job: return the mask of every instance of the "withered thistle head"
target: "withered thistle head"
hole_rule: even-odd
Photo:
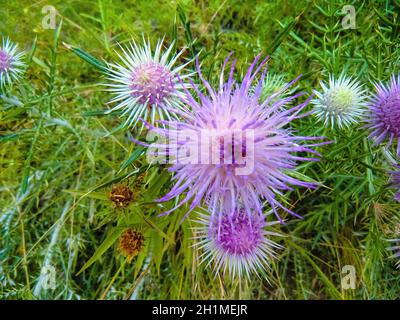
[[[132,229],[126,229],[122,234],[119,241],[119,248],[121,251],[129,260],[136,256],[142,249],[144,245],[144,237],[142,233],[136,230]]]
[[[133,199],[134,195],[133,191],[127,186],[125,185],[117,185],[113,186],[109,196],[110,199],[114,204],[117,208],[126,208]]]

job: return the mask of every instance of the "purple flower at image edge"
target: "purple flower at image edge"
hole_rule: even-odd
[[[376,93],[370,100],[368,104],[369,112],[366,120],[368,124],[365,126],[371,130],[369,137],[373,139],[375,144],[379,144],[385,140],[387,140],[386,147],[390,147],[392,143],[397,142],[397,155],[400,155],[400,79],[400,75],[399,73],[396,80],[395,74],[392,74],[390,84],[386,85],[382,83],[375,84]]]
[[[396,190],[395,196],[394,199],[400,202],[400,165],[395,165],[395,168],[398,170],[396,171],[392,171],[390,172],[392,176],[391,177],[391,184]]]
[[[2,38],[0,46],[0,87],[4,86],[13,82],[19,80],[26,66],[24,62],[23,63],[24,52],[18,50],[18,45],[10,41],[9,38]]]
[[[394,252],[392,256],[389,258],[392,258],[396,260],[395,264],[397,268],[400,268],[400,239],[389,239],[388,242],[393,243],[395,244],[387,248],[387,250],[392,251]]]

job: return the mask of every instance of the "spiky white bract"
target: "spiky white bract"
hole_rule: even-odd
[[[274,242],[270,237],[281,236],[283,235],[273,230],[271,226],[278,223],[277,221],[271,222],[267,222],[264,215],[254,213],[249,215],[245,210],[240,209],[232,213],[226,213],[217,217],[201,212],[198,213],[198,227],[194,227],[196,244],[194,246],[199,250],[201,263],[206,263],[207,266],[213,266],[213,270],[216,274],[220,272],[226,273],[232,278],[241,278],[246,275],[249,278],[252,274],[261,275],[265,275],[266,268],[270,268],[272,260],[277,258],[276,249],[282,249],[282,246]]]
[[[22,60],[25,52],[18,50],[18,45],[10,41],[9,38],[2,38],[2,44],[0,48],[0,87],[11,83],[19,79],[24,69],[25,65]]]
[[[314,91],[316,98],[312,100],[314,107],[314,113],[319,122],[323,122],[325,126],[329,126],[332,128],[337,127],[340,129],[349,127],[353,124],[357,123],[364,113],[366,104],[365,99],[365,92],[360,84],[355,80],[343,74],[336,80],[333,75],[329,75],[329,83],[325,84],[322,80],[320,83],[322,91]]]
[[[186,63],[174,68],[174,65],[184,50],[173,56],[172,51],[174,47],[174,42],[163,52],[163,40],[159,40],[156,45],[154,52],[152,52],[150,42],[143,40],[143,45],[139,46],[136,42],[132,40],[127,47],[120,46],[122,53],[117,53],[122,63],[114,63],[108,65],[108,90],[116,96],[108,103],[117,104],[105,113],[119,112],[121,117],[126,118],[122,126],[133,127],[142,119],[149,121],[153,124],[158,120],[164,121],[176,118],[176,112],[184,107],[181,101],[183,94],[183,88],[186,87],[185,80],[191,74],[181,75],[180,73],[190,61]]]
[[[275,98],[270,102],[272,103],[280,99],[287,97],[291,95],[296,91],[296,87],[292,88],[287,88],[288,81],[286,83],[284,76],[279,74],[273,73],[267,73],[263,82],[260,97],[260,102],[262,102],[269,98],[272,95],[280,92],[280,95]]]

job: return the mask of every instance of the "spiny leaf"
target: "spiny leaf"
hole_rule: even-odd
[[[114,227],[109,233],[108,235],[101,245],[98,247],[93,255],[84,265],[79,271],[76,275],[78,275],[84,271],[100,258],[115,242],[126,228],[124,227]]]
[[[125,169],[131,164],[138,158],[143,154],[146,148],[142,146],[137,146],[127,160],[122,164],[120,169],[119,172],[123,171]]]
[[[75,47],[66,43],[63,43],[65,47],[73,52],[79,57],[93,66],[103,73],[108,73],[107,65],[90,54],[83,50],[77,47]]]

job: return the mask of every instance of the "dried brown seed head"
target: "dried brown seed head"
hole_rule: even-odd
[[[123,254],[129,258],[127,259],[131,259],[139,253],[142,249],[144,245],[144,237],[142,233],[136,230],[132,229],[126,229],[122,234],[119,241],[119,247]]]
[[[117,186],[113,186],[109,196],[110,199],[114,204],[117,208],[124,208],[133,200],[134,194],[133,192],[128,186],[124,185],[115,185]]]

